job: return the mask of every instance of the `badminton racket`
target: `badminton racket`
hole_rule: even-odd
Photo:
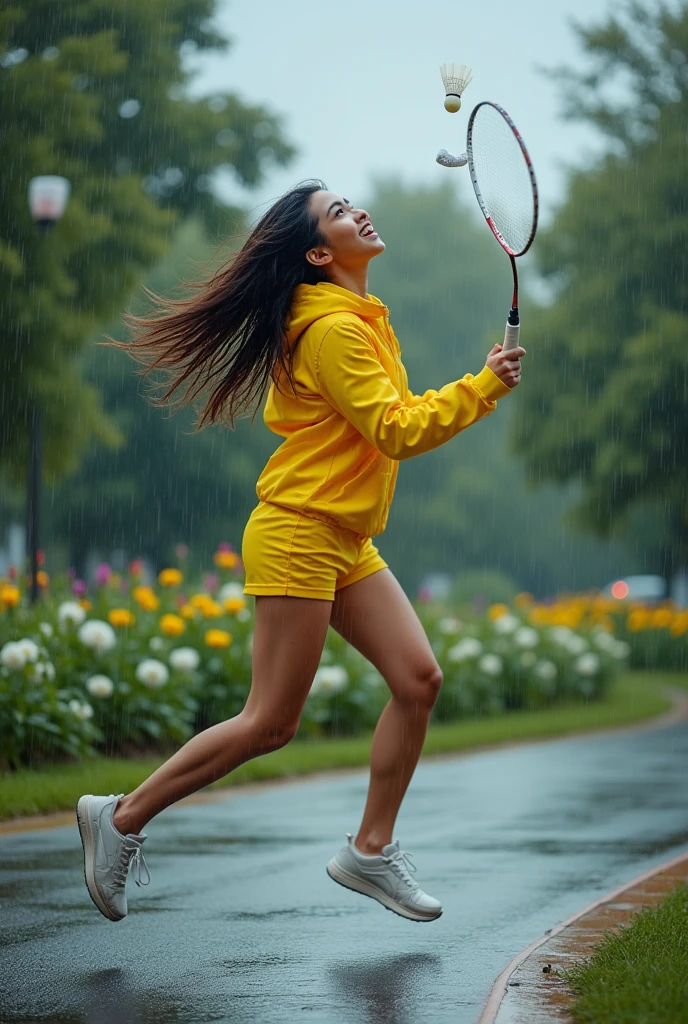
[[[488,225],[494,236],[510,258],[513,277],[513,294],[511,308],[507,320],[503,349],[511,349],[519,345],[520,321],[518,299],[518,278],[516,259],[526,253],[533,242],[537,228],[539,204],[537,184],[531,160],[523,140],[514,123],[504,109],[496,103],[483,101],[474,108],[469,119],[467,131],[467,161],[476,197]]]

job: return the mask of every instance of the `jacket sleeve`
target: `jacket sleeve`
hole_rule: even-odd
[[[442,445],[464,429],[494,410],[497,399],[509,393],[509,389],[486,365],[477,376],[468,374],[436,391],[428,391],[422,396],[411,396],[414,404],[410,406],[402,399],[365,334],[355,323],[343,320],[334,324],[325,334],[316,352],[315,370],[321,395],[367,439],[369,443],[389,458],[399,461],[419,455]]]

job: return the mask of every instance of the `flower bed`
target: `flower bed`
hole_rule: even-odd
[[[243,596],[240,558],[226,544],[214,556],[216,571],[205,576],[202,585],[187,586],[180,568],[163,569],[156,588],[140,583],[141,563],[133,562],[125,579],[102,566],[92,588],[71,575],[51,580],[44,571],[39,575],[41,597],[33,608],[14,581],[0,581],[0,760],[10,767],[48,759],[85,756],[91,749],[113,754],[172,750],[195,732],[240,712],[250,687],[254,600]],[[524,595],[513,610],[496,604],[483,615],[458,617],[437,606],[419,606],[419,613],[445,677],[434,715],[436,720],[495,714],[518,708],[541,708],[572,699],[590,700],[599,697],[628,655],[628,645],[610,634],[608,623],[585,623],[575,629],[565,623],[539,622],[537,610]],[[364,658],[331,629],[301,720],[300,735],[353,735],[374,725],[390,694],[381,676]]]

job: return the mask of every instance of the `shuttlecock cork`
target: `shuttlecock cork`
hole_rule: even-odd
[[[458,111],[461,106],[461,96],[467,84],[471,81],[472,75],[471,69],[463,65],[453,64],[445,64],[439,67],[446,94],[444,104],[446,110],[453,113]]]

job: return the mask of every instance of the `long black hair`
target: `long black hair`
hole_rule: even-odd
[[[285,325],[296,286],[328,280],[325,273],[305,260],[307,250],[328,243],[318,226],[318,218],[308,207],[312,194],[327,187],[321,180],[305,180],[288,191],[263,215],[232,262],[207,280],[190,284],[195,293],[184,299],[164,299],[147,290],[162,315],[147,318],[126,313],[124,319],[133,336],[127,343],[110,339],[105,344],[125,349],[139,362],[147,364],[147,368],[136,372],[145,376],[155,369],[167,370],[168,380],[156,386],[164,389],[173,380],[165,395],[151,399],[154,406],[162,406],[188,377],[192,378],[179,404],[188,405],[211,383],[213,387],[193,433],[228,416],[229,426],[258,399],[253,420],[272,377],[279,387],[275,370],[278,362],[293,388],[292,366],[293,350],[285,346]]]

